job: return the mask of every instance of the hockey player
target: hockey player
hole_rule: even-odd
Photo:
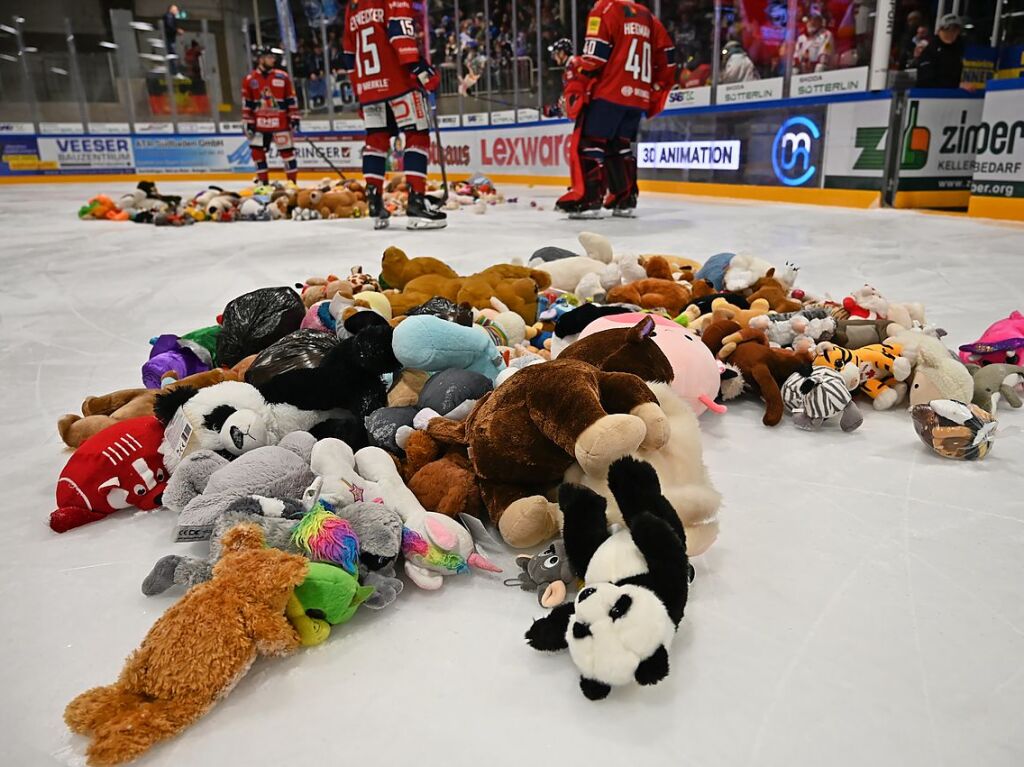
[[[269,180],[267,153],[271,145],[275,144],[284,164],[287,178],[292,183],[297,182],[297,164],[292,134],[300,129],[300,123],[294,86],[288,74],[283,70],[276,68],[277,56],[270,47],[262,47],[257,50],[257,66],[242,82],[242,120],[259,181],[265,185]]]
[[[367,184],[370,215],[382,222],[388,217],[382,198],[386,163],[391,137],[400,131],[405,133],[404,171],[410,187],[407,211],[409,229],[446,227],[446,215],[430,203],[425,196],[430,140],[426,93],[437,89],[441,78],[422,56],[417,46],[412,7],[409,0],[350,0],[346,10],[343,44],[345,64],[360,104],[366,131],[366,143],[363,156],[363,172]]]
[[[603,204],[617,216],[633,217],[637,201],[636,162],[632,149],[642,115],[652,117],[662,110],[675,79],[675,46],[660,22],[647,8],[629,0],[598,0],[587,19],[587,33],[581,66],[581,74],[592,79],[580,143],[582,156],[583,196],[577,201],[558,202],[557,207],[575,216],[596,214]],[[607,183],[608,197],[602,200]]]
[[[567,193],[560,198],[556,205],[564,209],[577,207],[584,194],[584,180],[581,162],[580,141],[588,92],[593,79],[584,77],[581,72],[582,59],[574,53],[572,41],[566,38],[558,40],[549,47],[549,51],[556,66],[563,66],[563,93],[559,100],[558,109],[563,116],[575,121],[568,157],[571,185]]]

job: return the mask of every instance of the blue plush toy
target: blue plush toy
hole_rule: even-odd
[[[724,252],[713,255],[709,258],[695,275],[695,279],[703,279],[709,281],[716,291],[722,291],[725,283],[725,273],[736,254],[729,252]]]
[[[477,372],[493,380],[506,367],[495,345],[488,334],[480,328],[467,327],[429,315],[409,317],[400,323],[393,333],[393,349],[395,355],[404,367],[431,372],[435,372],[455,368]]]

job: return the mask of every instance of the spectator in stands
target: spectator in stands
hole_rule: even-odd
[[[917,59],[917,86],[925,88],[959,88],[961,80],[964,46],[961,36],[961,20],[954,14],[947,14],[940,19],[939,28],[936,37],[925,46]]]
[[[178,37],[183,36],[185,31],[178,26],[180,10],[176,4],[170,4],[163,17],[165,53],[168,58],[169,69],[178,78],[185,77],[180,73],[176,47]]]
[[[922,39],[927,40],[928,33],[923,14],[918,10],[914,10],[907,14],[906,27],[903,33],[899,51],[899,63],[902,69],[906,69],[915,66],[918,54],[917,47]]]
[[[694,53],[686,58],[681,69],[679,77],[679,84],[682,89],[700,87],[707,85],[711,77],[712,72],[709,64],[700,62],[698,54]]]
[[[185,64],[185,71],[188,77],[197,82],[202,80],[201,61],[202,49],[197,39],[192,39],[190,46],[186,51],[184,56]]]
[[[826,28],[822,14],[813,10],[805,20],[805,31],[798,37],[794,52],[794,65],[796,73],[802,73],[822,72],[832,68],[835,51],[835,42],[831,31]]]
[[[754,64],[740,43],[732,40],[725,44],[722,54],[722,69],[720,73],[720,83],[727,84],[751,81],[761,79]]]
[[[308,82],[308,92],[310,103],[310,108],[315,109],[319,108],[325,105],[327,95],[326,80],[317,73],[314,72],[309,75]]]

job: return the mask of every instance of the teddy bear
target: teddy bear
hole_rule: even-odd
[[[325,277],[311,277],[306,279],[304,283],[296,283],[295,287],[299,290],[303,305],[308,309],[319,302],[332,299],[337,293],[347,298],[352,298],[353,294],[352,285],[348,279],[329,274]]]
[[[120,390],[103,395],[87,397],[82,403],[81,416],[74,414],[63,415],[58,421],[57,428],[61,439],[68,447],[77,448],[89,437],[120,421],[141,416],[153,415],[155,402],[158,395],[172,390],[180,386],[187,386],[199,389],[229,380],[241,380],[248,365],[255,355],[231,369],[217,368],[190,376],[171,383],[162,389],[141,388]]]
[[[604,331],[581,341],[591,361],[562,356],[550,362],[525,367],[479,401],[464,422],[435,418],[427,424],[427,433],[441,443],[466,446],[489,515],[508,544],[523,549],[555,536],[557,529],[557,513],[546,497],[575,461],[588,474],[601,476],[614,459],[643,447],[658,450],[669,440],[668,420],[644,380],[672,380],[672,367],[652,338],[654,320],[647,318],[633,327]]]
[[[475,308],[489,308],[492,297],[497,298],[531,325],[537,320],[537,292],[551,286],[551,278],[546,272],[512,264],[497,264],[471,276],[450,278],[434,274],[423,275],[410,280],[402,291],[387,291],[385,294],[390,302],[393,316],[405,315],[410,310],[437,296],[445,298],[458,304],[467,303]]]
[[[434,275],[450,279],[458,278],[457,273],[446,264],[438,259],[430,257],[419,257],[410,259],[402,250],[392,246],[386,249],[383,255],[382,260],[380,279],[383,288],[402,290],[415,278],[426,275]]]
[[[681,313],[691,298],[691,293],[686,284],[669,279],[647,278],[613,287],[606,293],[606,300],[610,303],[628,303],[648,309],[666,309],[672,317]]]
[[[213,579],[193,589],[156,621],[136,651],[129,657],[115,684],[93,688],[77,696],[65,709],[63,718],[71,731],[88,736],[87,761],[96,767],[126,763],[144,754],[153,744],[174,736],[199,719],[234,688],[259,656],[284,656],[299,648],[300,638],[284,613],[293,592],[306,578],[310,564],[304,557],[265,547],[262,533],[256,525],[239,525],[228,532],[222,541],[226,553],[214,568]]]
[[[724,297],[716,297],[711,304],[711,311],[700,315],[699,305],[691,304],[682,315],[687,319],[687,327],[701,333],[712,322],[726,319],[734,321],[743,327],[747,327],[754,318],[768,314],[769,310],[769,305],[766,299],[761,298],[749,303],[749,308],[742,308]]]
[[[308,207],[318,212],[321,219],[329,219],[350,218],[366,214],[366,204],[359,202],[356,195],[347,189],[341,188],[337,189],[324,191],[319,189],[308,190],[308,204],[303,205],[303,195],[300,191],[300,207]]]
[[[757,279],[751,287],[752,292],[747,297],[748,301],[752,302],[762,298],[768,301],[769,309],[773,312],[782,313],[799,311],[803,305],[800,301],[789,298],[788,289],[781,281],[775,278],[775,268],[771,267],[762,277]]]
[[[649,464],[626,457],[615,462],[609,470],[609,482],[626,524],[621,530],[610,531],[603,498],[589,489],[566,483],[559,490],[559,502],[565,511],[564,542],[572,570],[585,584],[574,600],[560,605],[532,624],[525,637],[535,650],[553,652],[567,649],[579,674],[579,688],[589,700],[604,700],[614,687],[634,683],[654,686],[669,674],[669,652],[688,600],[690,570],[685,532],[670,502],[662,495],[657,473]]]
[[[599,234],[585,232],[580,234],[579,239],[584,248],[585,255],[571,255],[565,258],[548,260],[535,256],[529,263],[530,267],[541,269],[549,274],[551,287],[563,291],[576,294],[581,284],[585,285],[583,292],[593,293],[593,286],[603,281],[600,277],[608,266],[612,265],[613,255],[611,246],[607,239]],[[585,277],[595,276],[588,289],[583,281]]]
[[[765,426],[775,426],[780,422],[783,414],[783,404],[780,386],[789,376],[796,372],[809,375],[814,357],[808,352],[799,352],[771,347],[766,336],[761,331],[742,326],[734,320],[724,319],[714,321],[704,328],[701,339],[719,359],[726,360],[739,368],[748,387],[755,393],[760,395],[765,403],[765,411],[762,421]]]
[[[816,344],[820,341],[827,341],[832,338],[836,328],[836,321],[827,310],[813,308],[787,313],[770,313],[750,318],[748,326],[763,331],[773,346],[807,351],[816,350]]]

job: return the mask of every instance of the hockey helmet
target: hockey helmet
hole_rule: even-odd
[[[574,53],[574,49],[572,41],[567,38],[562,38],[557,40],[548,47],[548,52],[553,55],[557,52],[561,52],[568,56],[572,56]]]

